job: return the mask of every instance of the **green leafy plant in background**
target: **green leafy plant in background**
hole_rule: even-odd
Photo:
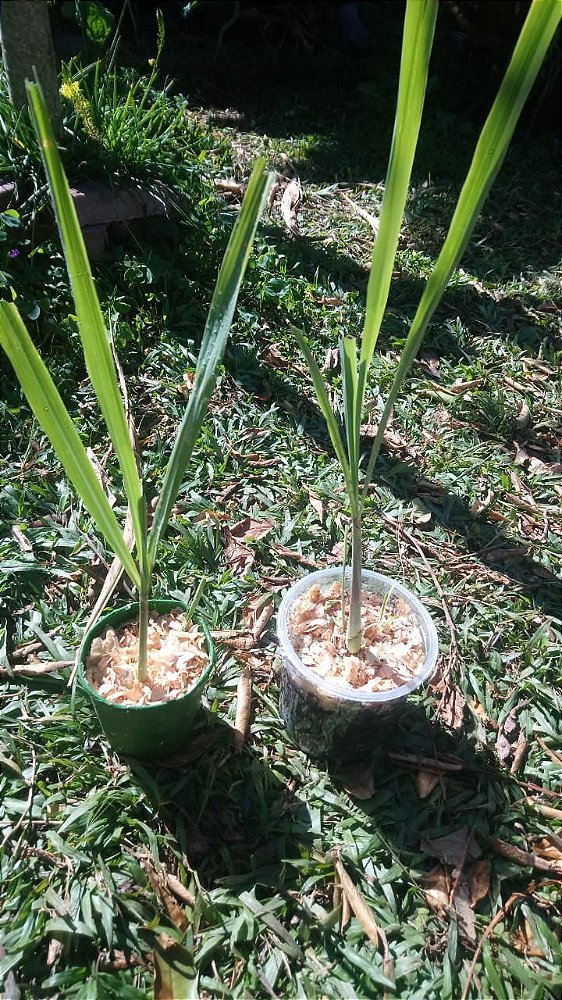
[[[383,437],[394,403],[420,347],[433,314],[466,247],[485,200],[505,156],[523,106],[540,69],[562,15],[559,0],[533,0],[507,71],[483,128],[444,243],[415,313],[379,423],[366,469],[361,477],[360,425],[369,371],[384,315],[405,208],[423,108],[438,0],[408,0],[405,17],[396,115],[378,234],[373,251],[362,340],[359,352],[355,338],[344,336],[340,342],[345,438],[330,403],[328,389],[306,338],[298,329],[293,332],[304,354],[333,446],[344,475],[349,502],[352,540],[351,576],[346,639],[349,652],[357,652],[361,645],[361,598],[362,520],[367,494]]]
[[[125,181],[159,182],[171,185],[192,187],[200,170],[199,156],[202,151],[197,129],[189,119],[185,98],[171,94],[172,80],[158,82],[165,40],[164,20],[161,10],[156,10],[157,38],[155,57],[148,60],[148,72],[144,74],[122,69],[118,61],[120,38],[119,24],[109,44],[108,36],[103,37],[96,59],[84,61],[79,54],[62,67],[61,95],[66,116],[65,128],[71,157],[81,164],[80,171],[95,172],[102,168],[104,175],[110,174]],[[93,9],[92,17],[101,18]]]
[[[208,313],[191,394],[166,468],[151,527],[147,528],[146,499],[129,433],[126,411],[106,329],[74,205],[48,119],[39,84],[27,84],[32,116],[41,148],[69,272],[85,363],[119,463],[133,529],[134,551],[129,551],[121,528],[94,471],[78,433],[48,371],[31,340],[15,304],[0,301],[0,342],[11,362],[33,412],[52,445],[67,474],[108,544],[119,560],[139,594],[139,648],[138,673],[141,680],[146,677],[148,604],[158,545],[167,524],[188,462],[201,428],[230,329],[238,294],[258,221],[271,182],[260,159],[254,168],[242,207],[227,248]]]

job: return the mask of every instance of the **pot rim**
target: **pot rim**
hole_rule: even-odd
[[[289,612],[296,598],[311,585],[331,577],[341,578],[343,567],[331,567],[308,574],[291,586],[282,600],[277,617],[277,634],[283,657],[299,677],[310,687],[337,700],[359,705],[378,705],[403,699],[427,680],[434,670],[438,654],[438,636],[433,620],[421,601],[405,586],[392,578],[368,569],[362,569],[362,580],[370,580],[377,583],[384,592],[391,591],[406,601],[416,616],[423,638],[425,649],[425,662],[408,682],[390,690],[378,692],[363,692],[356,689],[344,687],[320,677],[315,671],[304,664],[294,649],[289,636]],[[345,579],[350,579],[351,568],[346,566]]]
[[[216,650],[206,623],[202,621],[195,622],[204,634],[209,664],[192,686],[176,698],[141,705],[114,702],[102,696],[88,682],[85,672],[85,660],[90,650],[92,640],[96,637],[118,617],[120,618],[119,624],[125,624],[134,618],[139,608],[139,602],[130,602],[103,614],[99,618],[83,636],[78,652],[78,679],[80,685],[92,700],[109,707],[113,710],[127,712],[157,711],[170,704],[175,705],[196,693],[208,678],[216,663]],[[164,612],[178,608],[187,612],[188,606],[181,599],[155,598],[149,601],[149,608]],[[125,617],[131,612],[131,618]]]

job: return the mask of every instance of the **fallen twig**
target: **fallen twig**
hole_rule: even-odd
[[[379,219],[360,206],[355,202],[344,192],[340,190],[337,195],[361,218],[369,224],[375,235],[375,237],[378,236],[379,226]]]
[[[75,660],[58,660],[56,661],[47,661],[28,664],[14,665],[11,669],[0,667],[0,678],[15,678],[19,676],[25,676],[30,677],[43,675],[55,672],[61,669],[72,667]]]
[[[456,772],[461,770],[465,767],[463,760],[448,757],[448,758],[437,757],[433,758],[412,754],[389,752],[386,756],[395,763],[402,764],[408,767],[438,772],[443,771]]]
[[[519,893],[514,893],[508,899],[503,907],[494,916],[485,930],[477,946],[471,963],[463,990],[461,1000],[467,1000],[476,965],[480,956],[484,943],[492,933],[497,924],[503,921],[505,917],[518,898],[525,898],[525,894]]]
[[[540,813],[546,817],[549,818],[562,820],[562,810],[537,802],[532,797],[527,797],[522,800],[523,804],[535,809]]]
[[[237,707],[234,731],[235,733],[234,738],[235,744],[238,749],[242,749],[248,732],[250,720],[251,706],[251,686],[252,676],[250,667],[246,665],[239,679],[237,689]]]
[[[562,876],[562,864],[558,865],[554,862],[551,862],[532,853],[524,851],[497,838],[488,838],[487,843],[492,850],[516,864],[522,867],[531,867],[554,875],[555,874]]]

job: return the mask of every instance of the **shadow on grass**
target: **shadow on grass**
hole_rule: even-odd
[[[283,887],[282,858],[298,855],[298,844],[311,844],[311,821],[308,807],[292,789],[289,764],[286,777],[267,763],[267,758],[246,747],[239,751],[233,746],[233,729],[210,713],[202,711],[193,737],[175,757],[163,762],[129,762],[136,780],[156,809],[162,821],[175,838],[184,856],[196,867],[202,884],[207,887],[217,883],[224,885],[261,884]]]
[[[275,762],[271,766],[264,755],[246,746],[240,754],[233,749],[231,728],[207,715],[193,741],[186,745],[183,761],[193,756],[191,749],[205,733],[209,746],[194,762],[182,763],[182,754],[164,764],[129,761],[133,776],[205,888],[225,887],[238,892],[258,886],[288,895],[298,887],[298,859],[317,857],[334,846],[329,829],[323,824],[319,807],[324,795],[328,807],[345,812],[348,794],[353,801],[350,814],[364,813],[364,829],[375,837],[379,835],[391,852],[420,854],[420,841],[440,826],[467,824],[483,838],[491,834],[496,820],[509,803],[508,787],[515,786],[515,779],[487,764],[486,757],[474,749],[463,735],[453,734],[427,718],[422,705],[408,704],[384,732],[375,724],[360,757],[342,763],[308,758],[282,733]],[[415,785],[419,770],[432,771],[432,761],[441,792],[421,798]]]

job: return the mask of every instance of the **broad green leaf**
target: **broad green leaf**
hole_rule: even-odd
[[[141,575],[146,579],[146,520],[144,499],[135,456],[131,445],[124,403],[120,390],[109,341],[75,208],[50,124],[41,88],[38,84],[27,82],[27,89],[35,129],[39,139],[43,160],[47,175],[70,278],[86,366],[118,459],[131,514]]]
[[[141,586],[138,568],[124,541],[121,529],[98,480],[79,436],[49,373],[36,349],[14,304],[1,301],[0,306],[0,343],[7,355],[15,371],[24,393],[40,425],[50,441],[68,477],[90,513],[111,549],[117,554],[135,587]]]
[[[192,957],[187,949],[167,936],[162,935],[157,941],[153,952],[155,972],[154,991],[154,1000],[195,1000],[198,996],[197,973],[195,969]]]
[[[81,26],[84,33],[91,42],[97,45],[102,45],[108,38],[111,34],[113,29],[114,15],[109,11],[97,0],[78,0],[77,7]]]
[[[370,482],[386,426],[397,396],[422,342],[431,318],[466,247],[488,193],[504,159],[522,108],[539,71],[562,15],[562,6],[558,0],[533,0],[511,60],[476,147],[472,162],[461,192],[445,242],[425,288],[402,352],[400,360],[380,422],[372,449],[362,488],[363,502]]]
[[[317,399],[326,423],[331,441],[345,478],[351,503],[352,501],[352,480],[350,468],[338,424],[330,403],[326,386],[320,370],[310,349],[308,341],[298,329],[292,327],[291,330],[303,354],[312,379]]]
[[[149,538],[149,568],[154,565],[158,543],[166,526],[184,474],[200,431],[210,398],[216,384],[218,369],[223,355],[242,281],[251,249],[255,232],[273,177],[265,172],[265,162],[262,158],[257,161],[250,179],[241,210],[227,247],[210,306],[196,368],[194,383],[165,474]]]

